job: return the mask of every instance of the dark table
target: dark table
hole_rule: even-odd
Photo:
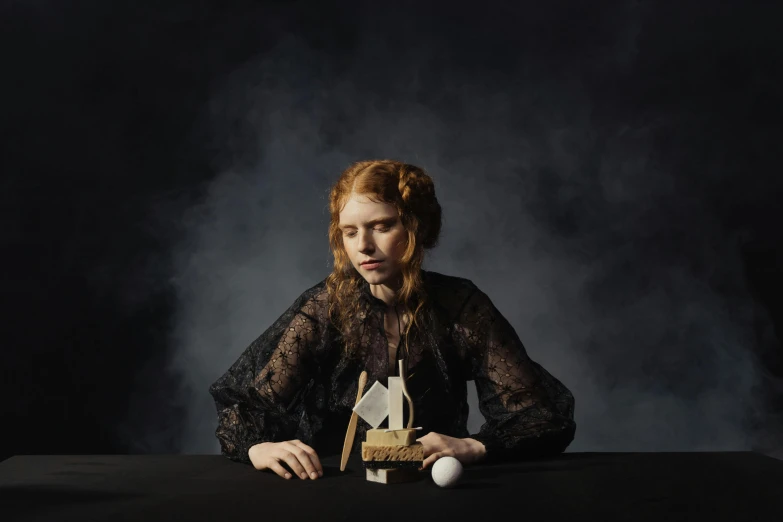
[[[624,521],[673,520],[783,521],[783,461],[751,452],[699,453],[565,453],[556,459],[466,467],[460,485],[447,490],[434,485],[427,469],[419,482],[387,485],[367,482],[358,455],[352,455],[345,473],[339,471],[339,456],[323,457],[325,476],[316,480],[284,479],[268,471],[260,472],[217,455],[163,455],[15,456],[0,463],[0,520],[148,521],[203,520],[270,522],[350,520],[354,522],[417,521],[456,521],[467,520],[500,522],[568,520]]]

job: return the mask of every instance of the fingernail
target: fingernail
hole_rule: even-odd
[[[286,479],[290,479],[291,478],[291,474],[287,473],[286,472],[285,477]]]
[[[311,472],[311,478],[315,479],[318,475],[316,472]]]
[[[301,472],[301,477],[304,479],[308,478],[307,477],[307,475],[304,471],[302,474]]]

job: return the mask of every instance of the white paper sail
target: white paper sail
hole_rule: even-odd
[[[374,428],[377,428],[389,414],[389,396],[388,389],[377,380],[374,385],[369,390],[354,407],[353,411]]]

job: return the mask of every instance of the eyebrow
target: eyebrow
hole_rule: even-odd
[[[386,224],[393,221],[396,221],[397,217],[395,216],[388,216],[390,217],[378,218],[365,222],[364,225],[367,226],[373,225],[381,223]],[[350,224],[340,225],[340,229],[351,228],[356,228],[355,226]]]

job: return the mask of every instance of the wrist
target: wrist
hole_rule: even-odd
[[[248,458],[252,459],[254,454],[258,452],[258,451],[264,443],[263,442],[261,443],[257,443],[250,446],[248,450]]]
[[[461,439],[467,442],[475,459],[479,460],[483,459],[486,454],[486,447],[482,442],[477,440],[473,438],[465,438]]]

